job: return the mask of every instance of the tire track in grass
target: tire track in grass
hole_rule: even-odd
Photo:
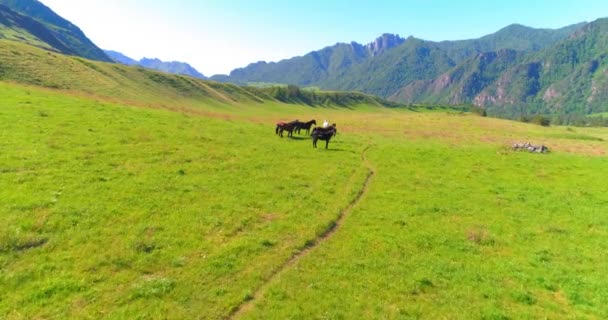
[[[288,260],[271,273],[265,281],[258,287],[250,298],[243,301],[232,309],[226,319],[236,319],[243,315],[252,309],[256,301],[263,297],[274,280],[282,273],[288,270],[296,264],[301,259],[307,255],[316,248],[333,236],[338,230],[352,210],[362,199],[367,192],[372,179],[376,173],[375,169],[371,166],[365,155],[372,145],[368,145],[363,150],[361,154],[361,159],[363,164],[368,171],[364,183],[355,196],[344,209],[341,210],[337,218],[329,223],[325,231],[314,239],[311,243],[307,243],[305,248],[297,252]]]

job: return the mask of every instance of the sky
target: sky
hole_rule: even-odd
[[[156,58],[166,61],[186,61],[205,75],[227,74],[232,70],[259,61],[275,61],[305,54],[339,42],[369,43],[385,32],[435,41],[469,39],[492,33],[514,22],[535,28],[555,28],[608,16],[608,1],[604,0],[460,0],[370,0],[146,0],[40,0],[46,5],[63,17],[80,27],[87,36],[101,48],[118,51],[137,60],[143,57]]]

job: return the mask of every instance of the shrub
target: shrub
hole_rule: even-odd
[[[550,126],[550,122],[551,122],[550,118],[547,117],[542,115],[537,115],[533,117],[531,122],[538,125],[545,126]]]

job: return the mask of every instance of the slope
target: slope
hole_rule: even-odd
[[[26,23],[17,24],[15,27],[19,28],[32,35],[56,50],[65,54],[75,55],[95,60],[110,62],[113,61],[89,39],[85,35],[78,27],[58,15],[49,8],[37,0],[0,0],[0,4],[19,14],[28,18],[24,20]],[[38,22],[34,24],[31,20]]]
[[[8,39],[16,41],[20,41],[28,44],[42,48],[59,51],[69,51],[69,49],[62,44],[55,36],[52,32],[41,23],[29,17],[17,13],[11,10],[7,6],[0,5],[0,38]]]
[[[161,108],[186,109],[195,112],[198,106],[216,105],[219,109],[248,106],[270,102],[306,104],[313,106],[342,107],[358,103],[371,104],[380,107],[393,107],[397,104],[360,93],[307,91],[292,87],[288,88],[254,88],[203,80],[181,75],[168,74],[136,66],[131,66],[87,60],[83,58],[67,56],[42,50],[22,43],[8,40],[0,40],[0,79],[38,86],[78,92],[92,96],[107,98],[125,103]]]

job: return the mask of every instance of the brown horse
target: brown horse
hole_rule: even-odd
[[[287,131],[288,133],[288,137],[292,137],[293,131],[297,129],[301,123],[300,121],[296,120],[295,121],[289,122],[288,123],[282,122],[277,123],[275,131],[275,133],[281,137],[283,137],[283,131]]]

